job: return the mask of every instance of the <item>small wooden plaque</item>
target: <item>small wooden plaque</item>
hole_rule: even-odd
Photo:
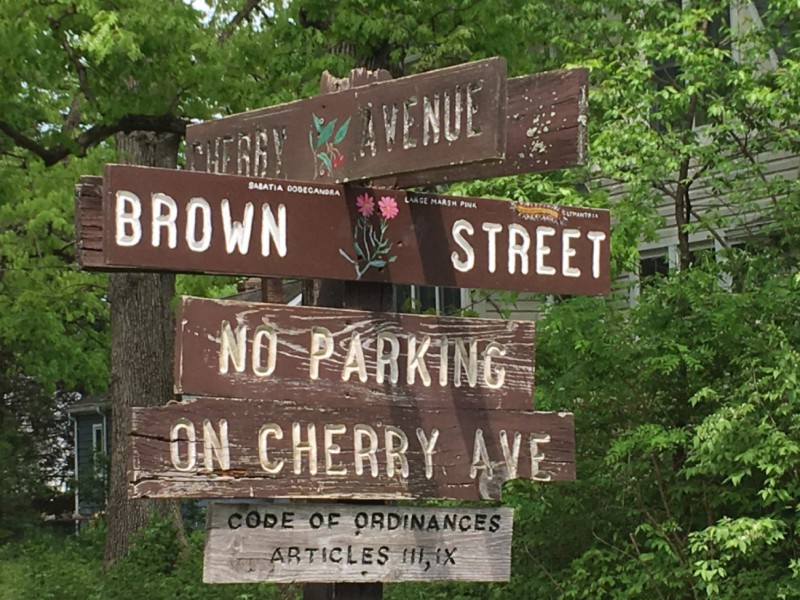
[[[203,578],[205,583],[290,582],[346,582],[464,580],[471,581],[508,581],[510,574],[510,560],[514,510],[510,508],[423,507],[331,504],[244,504],[212,503],[208,514]]]

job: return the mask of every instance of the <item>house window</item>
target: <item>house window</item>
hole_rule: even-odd
[[[393,286],[393,311],[400,312],[434,313],[440,315],[451,315],[460,310],[465,305],[464,298],[465,290],[454,288],[418,286]]]
[[[103,457],[106,453],[105,432],[103,423],[97,423],[92,426],[92,459],[94,472],[96,476],[100,477],[104,476]]]
[[[667,254],[658,256],[643,258],[640,261],[639,277],[642,284],[646,286],[654,281],[656,277],[665,276],[669,274],[669,260]]]

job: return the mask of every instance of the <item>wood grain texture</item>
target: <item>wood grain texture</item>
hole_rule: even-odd
[[[129,493],[134,497],[379,499],[446,498],[472,500],[499,498],[503,481],[516,477],[545,481],[571,480],[575,479],[573,417],[568,413],[472,409],[460,407],[410,408],[396,406],[330,407],[307,404],[305,394],[301,392],[272,402],[206,397],[154,408],[133,409],[130,436],[133,460],[129,473]],[[370,461],[363,458],[361,474],[356,461],[356,425],[375,431],[375,475]],[[295,442],[308,443],[315,440],[316,460],[309,460],[310,452],[300,452],[295,471]],[[407,469],[386,449],[403,447],[402,437],[407,440]],[[263,426],[272,424],[273,433],[266,437],[267,455],[261,455],[259,444]],[[429,445],[436,429],[439,435],[427,462],[420,431]],[[326,428],[338,428],[340,433],[325,441]],[[485,451],[476,453],[476,438],[483,436]],[[216,436],[224,450],[213,451],[211,444]],[[500,432],[507,431],[506,460]],[[361,436],[361,450],[371,447],[368,438]],[[219,452],[228,452],[228,464],[220,463]],[[517,452],[513,452],[515,434],[521,434]],[[226,420],[227,442],[222,434],[221,420]],[[205,436],[206,427],[213,427],[215,433]],[[192,430],[196,443],[188,442]],[[331,443],[339,448],[326,452]],[[490,468],[471,468],[481,463]]]
[[[405,188],[561,169],[586,165],[588,140],[588,69],[581,68],[546,72],[509,79],[506,124],[506,140],[505,159],[501,161],[478,163],[467,166],[457,166],[405,174],[398,177],[397,187]]]
[[[187,158],[190,170],[283,178],[304,181],[345,182],[383,177],[397,173],[503,158],[505,147],[506,62],[501,58],[492,58],[420,74],[370,84],[316,97],[239,114],[187,127]],[[342,134],[338,134],[346,121],[349,125]]]
[[[514,510],[509,508],[421,507],[331,504],[230,504],[211,503],[207,522],[203,580],[207,583],[292,582],[434,581],[438,580],[507,581],[510,575],[511,542]]]
[[[103,209],[103,262],[111,268],[331,279],[365,282],[494,289],[565,294],[606,295],[610,289],[610,218],[607,210],[539,204],[322,184],[299,184],[295,182],[127,166],[107,165]],[[174,226],[155,226],[153,195],[166,194],[175,204]],[[270,214],[275,223],[284,222],[285,248],[279,249],[269,225]],[[116,210],[133,211],[130,193],[139,199],[140,216],[117,221]],[[247,220],[250,228],[240,229],[240,244],[231,232]],[[392,211],[383,219],[380,203]],[[121,234],[126,234],[134,241],[121,244]],[[208,205],[198,210],[198,198]],[[132,221],[139,227],[134,238]]]
[[[372,405],[417,407],[444,406],[528,410],[533,409],[535,324],[531,322],[438,317],[309,307],[297,307],[184,297],[179,300],[175,362],[176,394],[234,397],[273,400],[302,394],[308,406]],[[330,357],[312,360],[312,333],[321,327],[331,332]],[[420,371],[412,366],[413,382],[409,383],[409,347],[413,343],[418,353],[426,339],[430,341],[420,363],[429,377],[427,385]],[[348,358],[356,348],[363,353],[366,381],[353,369],[345,370]],[[392,381],[393,366],[385,358],[393,350],[386,336],[395,336],[397,382]],[[275,350],[266,336],[254,333],[267,327],[274,333],[277,344]],[[271,353],[275,358],[274,372],[264,375]],[[244,352],[239,356],[239,340],[246,340]],[[254,356],[254,339],[258,337],[258,360]],[[316,364],[316,379],[310,378],[312,364]],[[378,370],[378,346],[384,360]]]

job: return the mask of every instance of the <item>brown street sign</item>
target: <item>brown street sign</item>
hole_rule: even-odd
[[[210,506],[207,521],[203,579],[204,583],[305,582],[433,581],[439,580],[504,581],[509,580],[514,510],[510,508],[417,507],[399,506],[329,504],[225,504],[213,502]]]
[[[108,164],[104,180],[101,256],[83,265],[90,268],[236,274],[257,276],[297,277],[567,294],[604,295],[610,292],[610,214],[605,210],[419,193],[328,184],[315,184]],[[98,218],[79,206],[78,215],[93,224],[77,230],[93,237],[79,240],[79,256],[96,247]]]
[[[131,409],[129,495],[133,497],[379,499],[447,498],[465,500],[498,499],[504,480],[520,478],[542,481],[575,480],[574,426],[571,413],[475,409],[458,406],[441,407],[363,406],[338,407],[307,403],[304,389],[286,392],[281,399],[270,401],[204,397],[158,407]]]
[[[395,186],[404,188],[562,169],[583,165],[586,161],[588,130],[587,124],[588,110],[587,100],[588,70],[581,68],[546,72],[509,79],[506,124],[505,160],[442,168],[400,175]]]
[[[505,147],[506,89],[506,64],[503,58],[493,58],[397,79],[380,82],[353,89],[243,113],[189,126],[186,133],[186,152],[190,170],[309,181],[342,182],[366,179],[419,170],[503,158]]]
[[[311,307],[300,307],[184,297],[179,303],[175,361],[176,394],[272,399],[290,398],[301,392],[305,405],[322,407],[379,405],[412,407],[453,406],[479,408],[531,410],[534,403],[534,322],[434,317]]]

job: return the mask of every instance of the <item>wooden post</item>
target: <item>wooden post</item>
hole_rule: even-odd
[[[379,311],[387,311],[391,309],[392,285],[383,284],[347,282],[323,280],[318,282],[314,281],[311,287],[316,305],[335,308],[339,307]],[[307,584],[303,586],[303,600],[379,600],[383,598],[383,583],[334,583],[332,584]],[[385,70],[370,71],[366,69],[353,69],[348,77],[340,79],[332,76],[327,71],[323,73],[320,82],[320,91],[323,95],[341,91],[375,82],[391,79],[391,74]],[[382,181],[385,186],[393,181]]]

